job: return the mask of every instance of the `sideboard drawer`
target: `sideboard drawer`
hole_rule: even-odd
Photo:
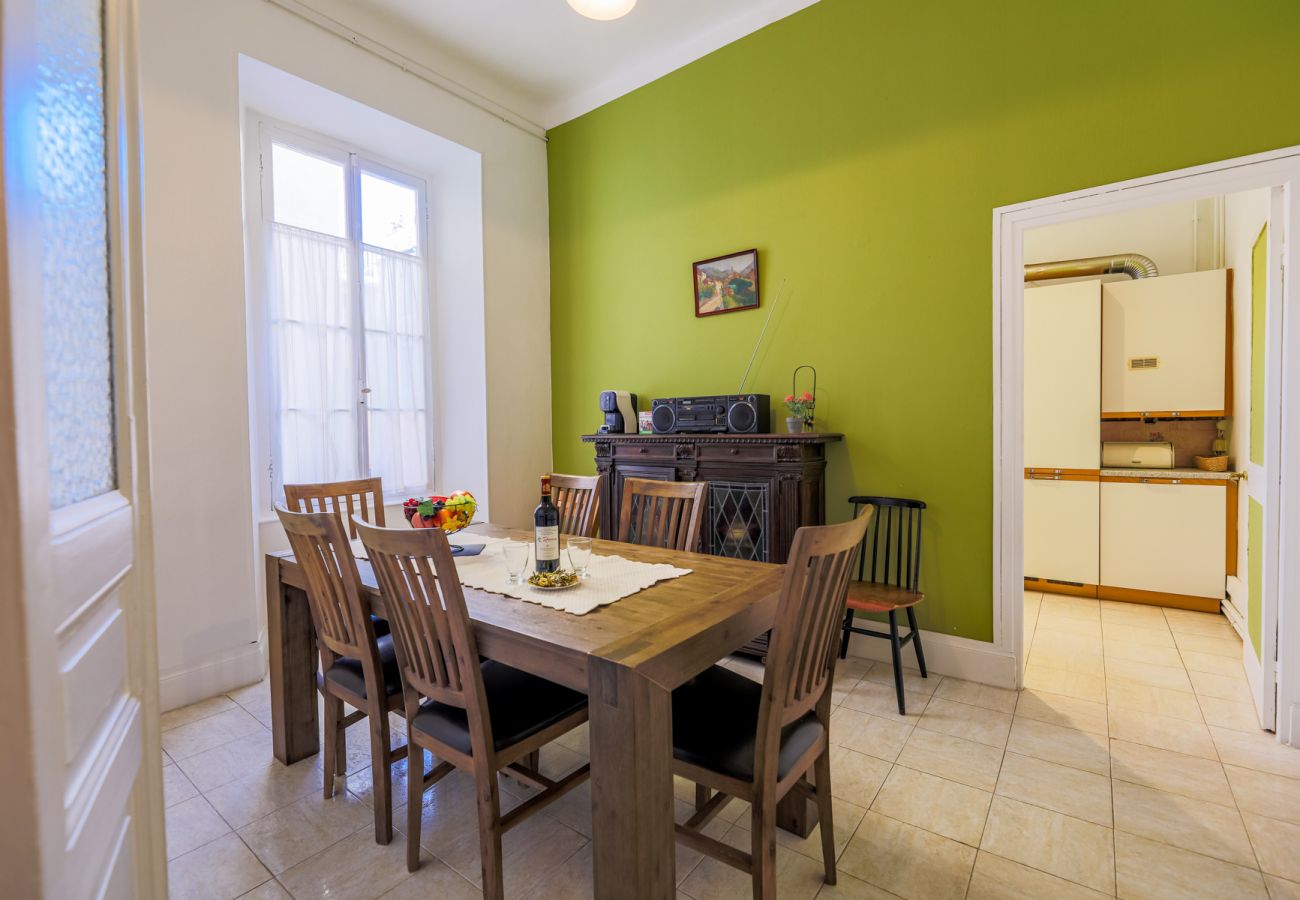
[[[658,461],[672,461],[675,457],[675,445],[671,443],[638,443],[616,444],[613,449],[616,460],[632,462],[653,460]]]
[[[698,447],[698,458],[702,461],[726,461],[770,463],[776,460],[776,445],[748,445],[735,443],[717,444],[702,443]]]

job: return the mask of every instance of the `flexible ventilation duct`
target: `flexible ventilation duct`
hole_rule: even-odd
[[[1031,282],[1073,277],[1082,277],[1112,274],[1123,274],[1133,279],[1157,277],[1159,273],[1156,264],[1148,256],[1132,253],[1110,255],[1024,265],[1024,281]]]

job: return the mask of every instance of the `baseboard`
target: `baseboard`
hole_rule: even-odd
[[[164,712],[191,704],[262,680],[266,674],[266,635],[263,631],[258,640],[225,657],[196,666],[164,673],[160,679],[160,709]]]
[[[1300,720],[1300,704],[1292,704],[1288,710],[1279,710],[1277,732],[1280,741],[1300,750],[1300,729],[1296,728]]]
[[[1263,686],[1263,675],[1261,663],[1255,654],[1254,647],[1248,635],[1243,642],[1242,661],[1252,698],[1258,712]],[[1276,730],[1276,720],[1272,721],[1261,721],[1261,725],[1267,730]]]
[[[1017,688],[1017,668],[1014,655],[999,649],[991,643],[921,630],[920,635],[928,672],[1010,689]],[[852,635],[849,648],[849,655],[877,661],[891,662],[890,641],[859,635]],[[916,668],[916,659],[911,644],[902,649],[904,667]],[[861,619],[858,624],[867,627],[880,627],[880,622],[873,625]]]

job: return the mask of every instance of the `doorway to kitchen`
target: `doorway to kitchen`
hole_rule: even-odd
[[[1106,627],[1117,668],[1130,667],[1152,686],[1166,677],[1218,690],[1213,659],[1185,672],[1159,664],[1224,654],[1234,627],[1242,636],[1239,664],[1248,675],[1249,698],[1262,725],[1290,743],[1300,697],[1300,562],[1282,555],[1283,535],[1300,533],[1300,416],[1285,397],[1300,397],[1300,362],[1282,348],[1300,346],[1292,289],[1283,276],[1296,253],[1286,237],[1300,227],[1300,147],[999,208],[994,214],[995,326],[995,627],[999,644],[1015,655],[1021,685],[1053,679],[1075,692],[1107,688],[1086,670],[1090,649],[1102,664],[1102,628]],[[1079,624],[1048,635],[1035,636],[1044,609],[1048,619]]]

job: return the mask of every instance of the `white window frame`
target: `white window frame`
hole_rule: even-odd
[[[283,481],[281,475],[279,418],[272,393],[276,362],[271,344],[269,225],[275,221],[271,155],[274,142],[345,166],[346,233],[352,277],[351,296],[357,329],[355,382],[357,387],[357,477],[369,476],[368,388],[365,383],[365,325],[363,303],[364,276],[363,255],[366,246],[361,240],[360,189],[362,172],[414,189],[418,197],[418,247],[423,266],[426,449],[428,485],[385,487],[385,504],[399,503],[413,493],[430,492],[436,481],[436,438],[438,421],[434,378],[435,322],[430,272],[428,180],[367,150],[263,116],[251,114],[247,125],[258,133],[255,179],[256,206],[249,214],[251,286],[249,294],[255,304],[250,320],[253,325],[250,344],[257,435],[255,441],[258,504],[263,516],[272,514],[275,504],[283,502]],[[373,247],[378,252],[390,252],[381,247]]]

